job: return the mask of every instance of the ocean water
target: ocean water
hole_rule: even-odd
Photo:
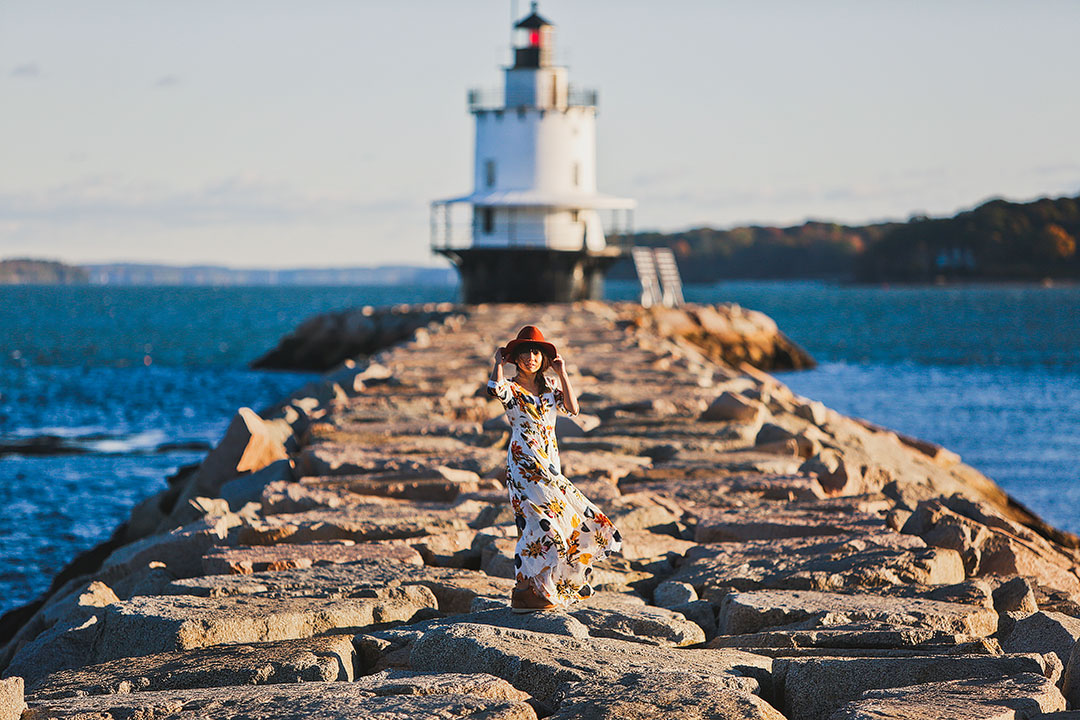
[[[310,314],[360,305],[455,300],[454,287],[392,287],[126,288],[114,287],[0,287],[0,444],[51,435],[72,451],[65,455],[3,454],[0,463],[0,613],[32,600],[47,588],[52,576],[77,554],[107,538],[137,502],[165,487],[165,478],[182,465],[198,462],[241,405],[261,409],[313,377],[305,374],[247,370],[247,365]],[[809,283],[730,283],[686,288],[687,300],[702,302],[730,301],[765,312],[822,364],[815,370],[781,375],[795,391],[838,409],[950,447],[1056,526],[1080,531],[1080,289],[1031,287],[871,288]],[[607,289],[610,299],[634,299],[633,283],[612,282]]]

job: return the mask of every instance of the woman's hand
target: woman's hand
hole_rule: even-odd
[[[553,370],[560,375],[565,374],[565,364],[564,360],[560,354],[556,354],[554,358],[551,362],[551,366]]]
[[[503,356],[502,347],[496,349],[494,356],[494,364],[490,376],[490,380],[497,383],[503,383],[503,365],[505,361]]]

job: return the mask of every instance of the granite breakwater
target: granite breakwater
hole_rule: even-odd
[[[167,490],[141,504],[108,545],[76,568],[14,633],[0,655],[0,718],[194,717],[773,718],[1035,718],[1080,704],[1080,541],[1046,525],[946,449],[844,416],[792,392],[757,367],[780,367],[775,328],[754,314],[707,307],[646,312],[633,305],[582,303],[572,306],[447,306],[392,346],[346,362],[270,409],[241,409],[224,437],[201,464],[175,476]],[[516,532],[501,484],[507,433],[500,406],[483,392],[492,350],[525,323],[539,324],[564,352],[585,413],[557,425],[565,473],[607,511],[624,533],[624,553],[597,571],[597,595],[569,611],[516,617],[507,609]]]

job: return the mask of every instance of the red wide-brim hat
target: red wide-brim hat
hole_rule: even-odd
[[[510,341],[502,348],[503,356],[508,359],[512,358],[515,347],[527,344],[536,345],[541,351],[545,355],[552,361],[558,354],[555,345],[547,341],[537,326],[527,325],[520,330],[516,338]]]

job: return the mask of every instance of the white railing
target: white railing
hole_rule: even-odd
[[[430,229],[431,249],[435,251],[481,247],[551,247],[561,249],[582,249],[585,241],[585,224],[578,222],[536,222],[535,217],[519,217],[512,211],[500,216],[500,221],[485,232],[482,215],[475,212],[471,203],[459,202],[445,203],[437,202],[431,205]],[[632,243],[632,210],[598,210],[607,247],[628,248]]]
[[[536,107],[535,103],[513,103],[508,105],[505,100],[505,92],[503,88],[474,88],[467,91],[467,100],[469,112],[483,112]],[[567,98],[565,107],[596,107],[598,103],[598,92],[594,89],[582,88],[572,85],[567,89]],[[549,108],[554,106],[546,104],[542,107]]]

